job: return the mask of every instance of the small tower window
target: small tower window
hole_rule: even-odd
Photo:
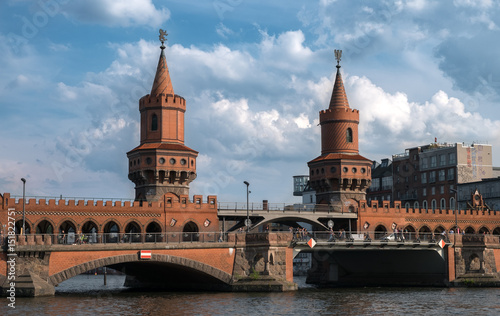
[[[158,119],[156,114],[153,114],[152,119],[151,129],[152,131],[156,131],[158,128]]]
[[[353,142],[352,129],[350,128],[348,128],[346,132],[346,139],[347,143],[351,143]]]

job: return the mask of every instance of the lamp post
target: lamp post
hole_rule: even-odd
[[[247,181],[242,182],[246,185],[247,193],[247,201],[246,205],[247,209],[247,217],[246,224],[247,228],[246,231],[249,232],[250,223],[249,216],[249,182]]]
[[[25,178],[21,178],[21,180],[23,183],[23,221],[22,230],[21,234],[24,235],[25,233],[25,188],[26,180]]]
[[[450,191],[455,193],[455,226],[455,233],[458,233],[458,219],[457,215],[458,211],[458,190],[456,189],[451,188]]]

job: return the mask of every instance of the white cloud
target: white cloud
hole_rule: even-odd
[[[157,9],[151,0],[74,0],[62,5],[61,9],[64,15],[76,20],[88,23],[96,23],[108,26],[120,26],[124,27],[134,25],[147,25],[153,27],[159,27],[170,18],[170,11],[165,8]]]

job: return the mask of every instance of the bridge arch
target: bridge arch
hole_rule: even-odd
[[[49,276],[49,283],[55,286],[68,279],[87,271],[102,267],[125,263],[132,263],[136,262],[147,263],[163,263],[191,269],[212,277],[226,284],[230,283],[232,279],[232,275],[219,269],[195,260],[176,256],[161,254],[152,254],[151,259],[146,262],[139,260],[137,254],[128,254],[126,255],[122,255],[102,258],[82,263]]]
[[[467,234],[475,234],[475,229],[473,227],[469,226],[467,226],[464,231]]]
[[[87,219],[83,221],[83,225],[81,226],[81,230],[83,234],[99,233],[99,226],[95,220],[93,219]]]
[[[482,226],[478,231],[479,234],[489,234],[490,232],[490,231],[486,226]]]
[[[50,218],[42,217],[35,225],[35,233],[38,234],[54,234],[54,228],[56,227],[52,220],[48,219]]]
[[[374,231],[375,237],[374,235],[375,239],[379,239],[384,236],[387,232],[387,228],[382,224],[378,224],[375,229]]]
[[[141,227],[134,218],[126,224],[124,233],[125,233],[124,237],[124,241],[127,242],[140,242],[141,240]]]
[[[438,225],[434,230],[434,233],[437,234],[441,234],[441,233],[446,231],[446,230],[442,225]]]
[[[164,238],[161,226],[159,222],[153,219],[148,222],[145,226],[146,226],[145,233],[146,233],[145,240],[147,242],[160,242],[164,240]]]
[[[197,225],[193,219],[188,219],[183,226],[183,238],[182,236],[183,241],[198,241],[199,237],[198,234],[199,230],[199,226]]]
[[[64,218],[59,222],[56,232],[61,234],[64,229],[65,233],[69,233],[71,232],[76,234],[77,232],[77,224],[73,219],[69,218]]]
[[[494,235],[500,235],[500,227],[496,227],[496,229],[495,227],[492,233]]]
[[[15,222],[15,230],[16,234],[20,234],[22,226],[23,226],[23,222],[22,218]],[[33,224],[27,219],[25,219],[25,230],[26,230],[25,234],[30,234],[32,230]]]
[[[117,221],[113,219],[110,219],[104,223],[103,228],[104,238],[105,242],[114,243],[119,242],[121,229],[118,221]]]

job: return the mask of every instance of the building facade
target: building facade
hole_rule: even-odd
[[[457,185],[464,183],[479,181],[486,178],[491,178],[493,174],[492,159],[492,146],[485,144],[476,144],[466,145],[462,143],[442,144],[436,142],[431,144],[407,149],[404,154],[393,155],[393,200],[401,200],[404,208],[426,209],[437,210],[454,209],[455,205]]]
[[[373,200],[377,200],[380,204],[383,201],[393,201],[392,192],[393,186],[392,163],[390,159],[386,158],[381,160],[381,164],[373,160],[372,169],[372,181],[370,186],[367,191],[367,200],[369,204]]]

